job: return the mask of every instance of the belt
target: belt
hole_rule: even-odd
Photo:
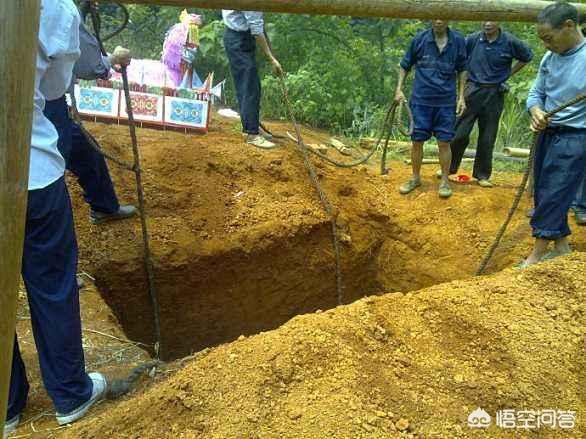
[[[480,88],[495,88],[500,87],[501,83],[490,84],[486,84],[476,83],[476,85]]]
[[[581,133],[586,134],[586,128],[580,128],[568,126],[564,126],[562,125],[560,126],[550,126],[546,128],[545,132],[548,134],[552,134],[573,133]]]

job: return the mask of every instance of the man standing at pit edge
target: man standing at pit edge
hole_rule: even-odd
[[[224,35],[224,43],[236,89],[243,132],[248,143],[260,148],[269,149],[277,146],[268,140],[272,137],[268,134],[260,135],[260,110],[261,86],[256,63],[256,44],[258,44],[272,64],[276,75],[282,75],[283,71],[279,62],[273,54],[265,34],[263,13],[252,11],[222,10],[223,20],[226,27]]]
[[[395,97],[396,102],[406,101],[405,95],[402,90],[405,79],[412,67],[416,70],[410,105],[413,114],[414,126],[412,137],[412,163],[413,177],[400,187],[400,194],[408,194],[421,185],[420,173],[423,156],[423,145],[432,135],[437,138],[439,149],[439,157],[442,173],[439,194],[440,198],[448,198],[453,194],[448,179],[451,156],[450,143],[453,139],[456,116],[463,114],[465,107],[463,92],[466,79],[466,57],[465,38],[460,34],[450,29],[447,22],[440,20],[432,20],[431,29],[421,32],[413,39],[400,64],[399,80],[397,86]]]
[[[469,144],[471,132],[477,120],[479,132],[476,156],[474,163],[473,176],[478,182],[479,186],[487,188],[493,186],[491,182],[493,152],[499,127],[500,118],[503,110],[505,94],[509,90],[505,82],[532,60],[533,54],[529,46],[508,32],[503,31],[497,22],[488,21],[483,24],[483,30],[469,35],[466,39],[468,62],[468,79],[465,92],[466,100],[466,110],[456,123],[456,133],[451,145],[452,159],[449,174],[456,174],[461,163],[465,151]],[[517,61],[513,67],[513,60]]]
[[[571,234],[568,224],[568,212],[579,186],[586,176],[586,101],[582,100],[549,118],[545,114],[578,96],[586,93],[586,41],[579,28],[578,11],[572,4],[557,2],[544,9],[538,16],[537,33],[548,51],[542,59],[537,77],[527,99],[527,107],[531,115],[531,129],[542,134],[535,154],[534,171],[534,198],[535,210],[531,222],[535,242],[533,251],[520,266],[524,266],[571,252],[567,237]],[[554,250],[548,252],[550,241],[554,241]]]

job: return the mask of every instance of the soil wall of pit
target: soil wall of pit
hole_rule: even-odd
[[[156,285],[161,316],[163,357],[172,358],[248,335],[276,328],[294,316],[338,305],[330,222],[324,214],[299,155],[290,143],[275,151],[260,151],[244,144],[232,127],[216,123],[216,128],[205,136],[139,129]],[[494,236],[512,200],[517,176],[496,176],[497,187],[488,191],[474,186],[457,186],[451,200],[439,200],[432,168],[426,170],[424,188],[404,198],[395,189],[410,173],[403,164],[394,163],[389,177],[379,177],[375,168],[341,169],[317,163],[319,178],[327,195],[340,212],[338,221],[342,255],[343,303],[349,303],[365,295],[381,291],[409,291],[471,275]],[[98,226],[90,224],[76,184],[72,181],[82,269],[92,274],[130,339],[153,344],[153,315],[145,279],[139,220],[131,220]],[[530,233],[526,218],[518,214],[490,270],[497,270],[518,261],[529,249]],[[130,147],[125,126],[89,125],[106,150],[130,159]],[[121,202],[135,202],[133,176],[110,165]],[[586,250],[583,228],[573,238],[577,250]],[[306,131],[308,141],[319,141],[319,134]],[[527,199],[520,209],[530,207]]]

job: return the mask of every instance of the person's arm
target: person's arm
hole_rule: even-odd
[[[406,70],[401,66],[399,70],[399,75],[396,89],[394,98],[395,102],[405,102],[406,100],[403,90],[404,83],[407,76],[409,72],[410,71]]]
[[[262,12],[250,11],[243,11],[244,15],[250,28],[250,33],[254,36],[257,43],[273,66],[273,69],[277,75],[282,75],[283,71],[282,66],[272,52],[270,45],[265,35],[264,20]]]
[[[512,39],[512,44],[513,56],[516,61],[512,68],[511,73],[511,78],[513,76],[523,69],[527,64],[531,62],[534,56],[532,49],[524,42],[517,38],[513,36]]]
[[[538,73],[538,75],[534,83],[529,92],[527,102],[527,108],[531,116],[531,122],[530,127],[533,132],[543,131],[547,127],[548,121],[545,110],[545,101],[546,97],[545,88],[545,79],[542,71],[549,54],[546,54],[541,63]]]
[[[400,63],[399,76],[395,93],[394,102],[404,102],[407,100],[403,91],[404,83],[411,69],[416,62],[416,48],[415,37],[411,42],[409,47]]]
[[[510,77],[512,77],[524,68],[528,63],[529,62],[525,62],[517,61],[513,66],[511,70],[511,73]]]
[[[458,73],[458,82],[457,86],[458,90],[457,106],[456,111],[457,116],[461,116],[465,112],[466,108],[465,93],[465,88],[467,80],[468,75],[467,71],[469,54],[466,40],[462,40],[461,44],[459,45],[458,50],[456,61],[456,70]]]
[[[275,74],[280,75],[279,76],[283,74],[283,70],[281,65],[274,55],[271,49],[267,39],[264,33],[263,34],[255,35],[256,42],[261,48],[273,66],[273,71],[274,69]]]
[[[468,74],[466,70],[464,70],[458,73],[458,94],[457,107],[456,111],[458,117],[463,115],[466,109],[465,92],[465,88]]]

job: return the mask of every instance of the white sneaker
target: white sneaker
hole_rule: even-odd
[[[247,143],[260,148],[265,149],[272,149],[277,147],[278,146],[274,143],[267,140],[261,135],[248,135],[247,138]]]
[[[4,425],[3,434],[3,438],[6,439],[9,435],[15,431],[19,424],[20,420],[20,415],[17,415],[11,419],[6,421]]]
[[[92,381],[93,385],[91,397],[88,401],[72,411],[66,414],[56,413],[56,418],[59,425],[63,425],[72,423],[82,418],[93,405],[105,397],[107,388],[107,382],[104,376],[99,373],[95,372],[88,375]]]

